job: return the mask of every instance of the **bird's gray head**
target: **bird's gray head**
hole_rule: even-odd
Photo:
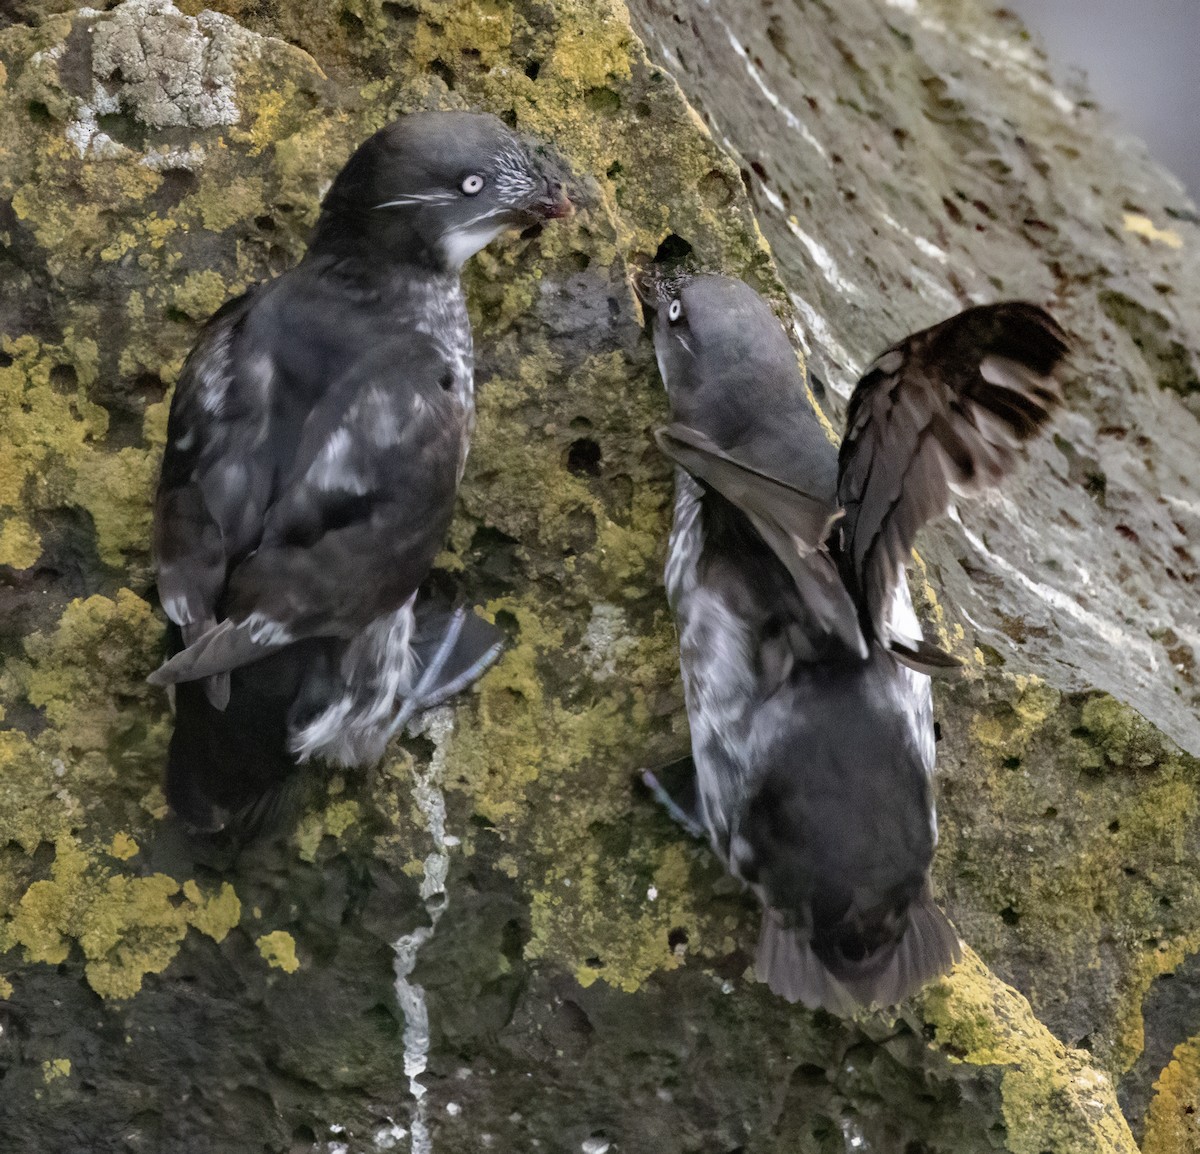
[[[454,271],[508,227],[524,228],[573,211],[553,161],[542,155],[537,145],[514,134],[494,115],[459,112],[417,112],[396,120],[363,143],[336,177],[324,201],[312,247],[316,249],[353,250],[371,258],[421,264]]]
[[[795,353],[769,304],[743,281],[716,275],[672,276],[652,271],[638,279],[638,295],[654,311],[653,332],[656,357],[672,410],[672,419],[706,434],[719,445],[726,448],[753,435],[756,429],[803,411],[809,411]]]

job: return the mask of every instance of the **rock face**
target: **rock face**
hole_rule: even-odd
[[[0,684],[0,1133],[17,1150],[754,1152],[1065,1152],[1197,1150],[1200,1088],[1200,726],[1197,715],[1200,392],[1200,229],[1182,191],[1077,95],[1054,90],[1019,26],[963,0],[690,6],[616,1],[220,3],[214,13],[161,0],[125,0],[106,11],[17,2],[0,19]],[[898,1013],[845,1024],[784,1005],[746,978],[758,914],[634,787],[634,771],[687,747],[672,633],[659,581],[671,484],[647,434],[665,410],[626,268],[666,245],[770,293],[807,355],[834,424],[858,370],[891,339],[974,301],[1021,295],[1049,303],[1078,341],[1066,414],[1012,485],[925,536],[912,581],[928,625],[969,662],[965,679],[939,688],[941,840],[936,885],[970,948],[954,974]],[[158,782],[169,724],[164,700],[143,683],[163,643],[146,553],[148,511],[171,385],[202,321],[231,293],[296,261],[326,182],[358,140],[403,109],[483,107],[556,144],[572,165],[588,203],[571,224],[483,253],[466,275],[479,359],[480,419],[459,513],[435,580],[484,606],[514,632],[515,646],[459,708],[440,712],[374,774],[322,781],[293,836],[237,854],[190,842],[167,820]]]

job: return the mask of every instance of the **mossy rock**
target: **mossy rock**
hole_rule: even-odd
[[[1194,952],[1197,765],[1188,648],[1195,610],[1161,611],[1187,573],[1188,481],[1162,481],[1171,517],[1152,507],[1144,461],[1108,451],[1103,410],[1132,411],[1120,383],[1170,432],[1137,452],[1176,472],[1187,397],[1155,382],[1135,338],[1087,308],[1106,275],[1163,322],[1144,331],[1190,350],[1200,343],[1183,321],[1197,290],[1172,246],[1125,215],[1143,216],[1194,249],[1197,229],[1172,217],[1169,180],[1111,152],[1100,124],[1061,107],[1015,26],[968,5],[846,4],[837,13],[698,10],[690,24],[653,4],[578,0],[508,4],[340,0],[295,6],[127,0],[106,11],[20,4],[0,32],[0,439],[4,731],[0,731],[0,1126],[21,1149],[323,1150],[906,1151],[1134,1151],[1113,1085],[1130,1068],[1125,1105],[1156,1153],[1186,1150],[1195,1056],[1148,1007]],[[935,879],[974,954],[900,1014],[843,1023],[782,1004],[748,978],[758,915],[702,848],[683,840],[635,785],[636,770],[686,748],[675,644],[659,577],[670,507],[670,474],[648,437],[665,406],[627,271],[668,241],[767,293],[812,355],[835,424],[854,367],[898,334],[978,295],[1059,293],[1072,329],[1088,337],[1060,447],[1038,449],[1012,501],[1047,488],[1044,519],[990,501],[925,541],[913,584],[930,629],[969,659],[968,679],[941,692],[943,837]],[[484,252],[465,276],[478,350],[479,422],[458,513],[434,581],[482,605],[512,632],[515,645],[475,691],[372,773],[332,778],[316,787],[291,837],[234,854],[190,842],[168,821],[158,783],[170,716],[143,680],[162,650],[145,534],[171,386],[203,320],[222,299],[297,260],[326,182],[359,139],[405,109],[482,107],[556,146],[572,168],[582,209],[573,220]],[[1122,622],[1108,600],[1066,605],[1048,595],[1068,520],[1115,540],[1087,555],[1092,588],[1134,595]],[[1172,577],[1130,572],[1130,534],[1172,561]]]

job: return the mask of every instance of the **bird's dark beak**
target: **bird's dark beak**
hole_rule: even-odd
[[[632,270],[630,275],[633,288],[643,307],[656,312],[660,302],[659,289],[661,278],[657,270],[653,265],[647,268],[636,268]]]
[[[575,213],[575,206],[569,197],[562,181],[554,178],[546,178],[542,195],[535,199],[527,210],[539,223],[548,220],[569,218]]]

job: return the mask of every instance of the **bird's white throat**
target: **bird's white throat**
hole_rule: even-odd
[[[467,259],[483,249],[505,229],[506,224],[493,222],[464,226],[448,232],[441,238],[440,245],[441,251],[448,267],[455,270],[460,269]]]

